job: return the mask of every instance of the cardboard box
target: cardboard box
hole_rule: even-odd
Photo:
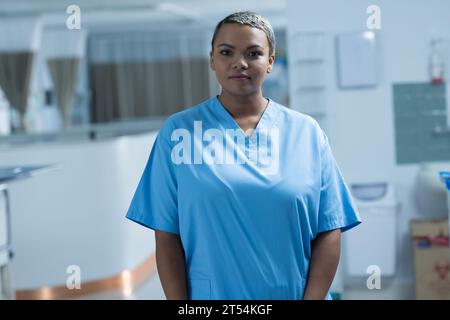
[[[442,220],[431,220],[427,221],[421,220],[412,220],[410,224],[413,248],[415,276],[415,293],[416,299],[450,299],[450,258],[449,235],[449,228],[448,219]]]

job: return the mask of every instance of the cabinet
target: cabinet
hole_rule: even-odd
[[[8,195],[6,185],[0,183],[0,300],[13,298],[13,293],[11,287],[9,272],[9,233],[10,231],[8,219]]]
[[[289,60],[290,64],[290,92],[291,108],[311,116],[319,122],[323,124],[327,113],[326,106],[326,80],[324,46],[324,32],[318,31],[312,31],[310,32],[297,32],[291,35],[290,40]]]

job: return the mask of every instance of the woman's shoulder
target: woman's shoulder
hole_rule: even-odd
[[[298,125],[304,128],[306,126],[310,127],[317,130],[321,128],[320,127],[317,121],[311,116],[302,112],[289,107],[283,105],[274,101],[271,101],[275,104],[276,104],[283,118],[284,123],[288,122],[293,124],[294,125]]]
[[[292,136],[305,136],[309,137],[310,141],[315,141],[319,145],[323,146],[327,139],[324,131],[316,119],[309,115],[297,110],[285,106],[277,103],[277,106],[280,111],[281,116],[281,120],[279,122],[285,129],[289,131]]]

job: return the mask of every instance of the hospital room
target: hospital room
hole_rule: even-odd
[[[450,86],[450,2],[438,0],[234,0],[215,2],[204,0],[0,0],[0,300],[450,300]]]

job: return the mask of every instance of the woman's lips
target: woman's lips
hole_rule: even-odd
[[[230,79],[242,81],[245,80],[249,80],[250,78],[250,77],[242,75],[238,76],[233,76],[229,77]]]

